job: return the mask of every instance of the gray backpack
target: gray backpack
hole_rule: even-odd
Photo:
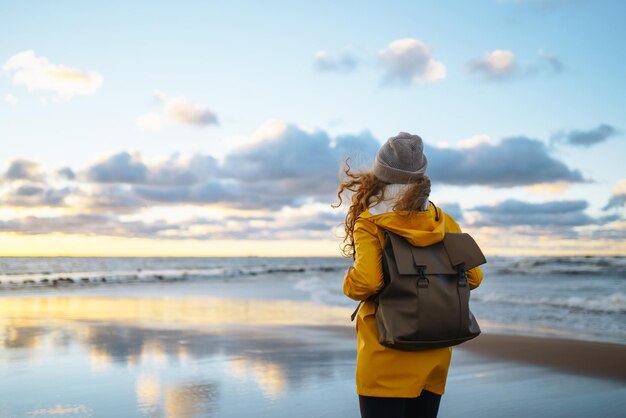
[[[486,263],[485,257],[476,243],[467,233],[447,233],[442,241],[425,247],[412,246],[405,238],[386,230],[382,257],[385,287],[370,299],[376,306],[375,316],[380,344],[391,348],[408,351],[457,345],[478,336],[481,332],[474,316],[469,309],[470,289],[466,274],[467,270]]]

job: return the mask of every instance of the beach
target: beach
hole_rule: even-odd
[[[0,298],[0,338],[4,345],[0,359],[0,417],[55,416],[80,417],[358,417],[358,406],[354,385],[355,343],[348,308],[324,307],[313,302],[298,301],[177,295],[173,286],[161,285],[161,297],[149,291],[147,296],[132,295],[131,291],[110,295],[76,291],[65,294],[13,295]],[[478,338],[454,349],[453,360],[439,417],[621,417],[626,409],[626,345],[497,334],[486,331]]]
[[[43,416],[123,418],[130,417],[359,417],[354,378],[356,350],[354,325],[349,318],[356,304],[341,293],[341,278],[349,260],[334,258],[147,258],[41,257],[0,259],[0,418]],[[626,409],[626,305],[622,294],[625,258],[493,258],[485,268],[484,284],[472,292],[470,305],[483,331],[479,337],[454,348],[448,380],[439,417],[621,417]]]

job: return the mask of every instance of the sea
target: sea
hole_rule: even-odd
[[[312,258],[268,258],[254,257],[232,258],[192,257],[0,257],[0,304],[3,298],[32,296],[129,295],[146,297],[168,295],[210,296],[247,299],[305,301],[327,306],[346,308],[346,325],[350,325],[349,314],[357,304],[342,294],[343,273],[353,260],[332,257]],[[495,333],[552,337],[626,344],[626,257],[612,256],[520,257],[494,257],[483,266],[484,279],[480,287],[472,291],[470,307],[483,330]]]

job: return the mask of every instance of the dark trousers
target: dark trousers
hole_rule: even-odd
[[[441,396],[426,390],[422,390],[421,395],[416,398],[388,398],[363,396],[359,395],[359,400],[361,415],[362,418],[436,418],[438,412]]]

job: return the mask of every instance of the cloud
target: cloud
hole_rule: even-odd
[[[221,183],[217,181],[206,181],[201,183],[188,186],[176,187],[154,187],[139,185],[133,187],[133,192],[139,196],[149,201],[165,203],[193,203],[200,204],[223,203],[234,200],[228,192],[225,186]]]
[[[611,197],[607,203],[603,210],[616,209],[624,208],[626,205],[626,180],[620,180],[618,186],[614,189]]]
[[[193,103],[183,98],[178,97],[169,99],[165,103],[165,113],[168,120],[179,124],[193,126],[204,126],[218,123],[217,116],[210,110],[202,106]]]
[[[471,73],[483,75],[485,78],[492,79],[500,79],[509,77],[517,71],[517,64],[513,52],[506,50],[495,50],[485,54],[480,58],[474,59],[467,64],[467,70]]]
[[[454,202],[442,202],[437,204],[437,208],[438,207],[453,218],[458,222],[463,221],[463,211],[461,207],[458,203]]]
[[[430,47],[421,41],[413,38],[405,38],[393,41],[386,47],[378,52],[378,57],[379,61],[385,71],[385,76],[384,81],[386,84],[397,83],[407,85],[422,82],[431,82],[441,80],[446,77],[446,68],[444,64],[434,59]]]
[[[604,227],[602,227],[592,231],[589,235],[589,239],[600,240],[613,240],[617,241],[622,242],[626,241],[626,221],[618,221]],[[623,250],[619,253],[623,254]]]
[[[210,155],[200,154],[195,154],[188,158],[183,158],[180,154],[176,153],[169,156],[166,160],[150,165],[147,181],[148,184],[162,186],[185,186],[195,184],[199,182],[209,180],[216,175],[218,168],[218,160]]]
[[[56,172],[56,173],[59,177],[69,180],[75,180],[76,176],[73,170],[69,167],[65,167],[60,169],[59,168]]]
[[[53,64],[43,57],[37,57],[33,50],[26,50],[13,56],[4,64],[3,69],[11,75],[13,83],[17,85],[23,85],[31,91],[41,90],[53,92],[64,98],[69,98],[75,95],[92,95],[100,88],[103,82],[103,78],[99,73],[91,71],[84,71],[74,68]]]
[[[75,190],[68,187],[60,188],[51,186],[47,184],[47,175],[41,169],[40,163],[35,161],[19,158],[10,161],[9,166],[6,171],[0,178],[0,184],[5,183],[6,187],[0,189],[0,206],[27,207],[57,207],[66,205],[65,199],[71,195]]]
[[[34,235],[58,232],[69,234],[97,235],[170,239],[260,239],[272,240],[289,239],[315,239],[331,237],[331,232],[342,219],[341,214],[325,212],[315,208],[307,207],[298,209],[291,209],[287,212],[282,211],[260,216],[226,216],[217,218],[195,217],[173,221],[159,219],[149,222],[138,219],[120,219],[116,214],[96,213],[84,213],[59,216],[32,216],[8,220],[0,220],[0,232],[12,232],[28,235]]]
[[[574,130],[561,132],[553,136],[553,141],[563,141],[570,145],[577,146],[588,147],[605,141],[609,138],[619,135],[619,131],[614,127],[608,124],[602,124],[590,130]]]
[[[348,50],[343,52],[336,57],[325,50],[320,50],[315,55],[313,66],[316,71],[321,72],[352,72],[357,68],[358,61],[351,51]]]
[[[350,156],[353,162],[370,164],[380,144],[369,132],[331,137],[326,132],[319,130],[308,132],[294,125],[272,119],[259,127],[250,138],[250,142],[230,152],[220,161],[210,155],[196,154],[189,156],[174,154],[163,160],[147,162],[138,154],[131,154],[125,151],[105,157],[87,167],[79,176],[88,181],[100,184],[117,184],[129,186],[129,192],[147,204],[153,202],[168,204],[184,203],[199,204],[219,204],[242,209],[276,209],[286,206],[300,206],[319,199],[331,201],[337,188],[339,168],[345,158]]]
[[[32,216],[4,221],[0,220],[0,231],[13,232],[28,235],[35,235],[59,232],[67,234],[80,234],[96,236],[104,235],[109,236],[140,237],[157,237],[161,231],[181,229],[181,225],[159,221],[148,223],[140,221],[120,221],[116,216],[107,214],[77,214],[52,217],[40,217]]]
[[[86,175],[89,180],[99,183],[139,183],[144,182],[147,177],[147,167],[140,161],[132,156],[128,152],[124,151],[106,158],[94,164],[87,169]]]
[[[336,202],[339,168],[345,158],[351,156],[354,167],[369,168],[381,143],[367,131],[355,134],[333,136],[322,130],[308,130],[293,124],[272,120],[260,126],[249,138],[249,142],[232,150],[221,159],[205,154],[173,154],[160,159],[146,159],[136,152],[124,151],[105,156],[78,171],[65,167],[49,173],[50,179],[62,184],[71,179],[72,188],[53,187],[45,184],[46,174],[41,172],[38,163],[26,160],[13,160],[7,172],[14,180],[6,182],[4,194],[0,195],[1,204],[19,207],[59,207],[62,215],[57,217],[39,216],[15,219],[0,223],[0,229],[25,234],[55,232],[177,239],[200,238],[260,239],[329,238],[345,214],[331,214],[318,208]],[[462,141],[457,148],[443,149],[425,145],[430,164],[428,172],[434,183],[463,185],[480,184],[492,187],[506,187],[551,182],[584,182],[581,174],[550,156],[543,142],[523,137],[510,138],[494,143],[484,134]],[[490,209],[468,211],[469,218],[457,203],[445,203],[440,206],[457,219],[465,219],[469,226],[503,225],[511,221],[530,228],[537,224],[596,225],[584,212],[585,206],[563,209],[562,215],[548,214],[557,211],[545,205],[538,215],[535,207],[522,207],[523,213],[514,213],[512,204],[498,206],[499,211]],[[170,211],[168,207],[205,206],[221,207],[252,214],[250,218],[240,214],[217,219],[206,217],[146,222],[144,218],[153,219],[150,211]],[[50,214],[45,210],[35,215]]]
[[[138,153],[125,151],[103,157],[76,173],[68,166],[55,173],[57,179],[74,181],[79,190],[73,192],[77,206],[97,210],[130,211],[158,204],[163,205],[189,204],[196,205],[218,205],[236,209],[275,210],[285,207],[299,207],[315,202],[334,202],[338,181],[339,169],[346,157],[351,157],[351,167],[368,170],[381,143],[367,131],[356,134],[332,136],[322,130],[305,130],[295,125],[271,119],[259,127],[251,136],[249,142],[229,152],[220,160],[210,155],[198,153],[190,155],[173,154],[163,159],[147,161]],[[478,185],[501,187],[571,183],[585,181],[581,174],[551,156],[542,142],[524,137],[508,138],[494,145],[487,135],[480,135],[461,142],[457,148],[438,148],[426,145],[425,150],[429,160],[428,173],[435,184]],[[11,176],[33,180],[42,178],[36,163],[16,160],[9,171]],[[452,207],[453,212],[460,214],[460,208]]]
[[[539,49],[539,58],[540,62],[543,62],[547,64],[553,72],[557,74],[561,74],[565,70],[565,66],[561,59],[553,55],[546,54],[543,49]]]
[[[54,207],[66,205],[65,199],[72,194],[73,190],[67,187],[61,189],[47,186],[40,183],[27,183],[15,186],[0,195],[0,206],[25,207]]]
[[[182,125],[200,127],[211,125],[218,125],[219,121],[216,113],[201,105],[192,102],[187,99],[180,97],[175,97],[171,98],[159,90],[155,90],[153,96],[163,107],[161,112],[148,112],[139,116],[136,121],[138,127],[143,130],[150,131],[158,131],[167,125]]]
[[[565,66],[561,59],[555,56],[545,53],[543,49],[539,50],[537,58],[533,61],[523,64],[518,63],[516,56],[511,50],[497,49],[486,53],[481,57],[470,60],[466,65],[466,71],[489,81],[499,81],[525,78],[548,72],[554,74],[560,74],[564,71]]]
[[[133,154],[124,151],[103,158],[89,166],[84,172],[84,176],[89,180],[96,183],[114,183],[141,184],[151,186],[169,186],[174,187],[187,186],[211,179],[217,173],[218,161],[210,155],[196,154],[187,158],[182,157],[179,153],[172,154],[164,160],[148,163],[143,161],[141,155],[137,153]]]
[[[131,186],[116,184],[99,184],[91,186],[87,191],[81,190],[75,192],[76,203],[78,208],[91,212],[106,212],[125,213],[134,212],[149,205],[150,204],[135,193]]]
[[[247,201],[248,204],[255,202],[269,204],[273,201],[283,204],[297,204],[310,199],[331,197],[337,188],[339,168],[344,158],[351,156],[357,160],[372,160],[380,144],[368,131],[355,135],[345,135],[332,138],[324,131],[307,132],[294,125],[278,121],[270,121],[258,129],[254,136],[255,142],[239,148],[226,155],[219,174],[221,178],[237,180],[242,194],[256,196],[254,201]]]
[[[138,155],[133,161],[127,153],[117,154],[88,167],[89,179],[110,182],[115,181],[132,185],[132,193],[144,201],[171,204],[181,203],[202,204],[224,204],[230,207],[248,209],[277,209],[283,206],[298,206],[319,198],[331,199],[337,186],[337,177],[341,160],[348,155],[371,159],[380,145],[368,132],[357,135],[345,135],[332,138],[322,131],[306,132],[296,126],[277,121],[269,121],[261,126],[254,134],[250,143],[237,149],[226,155],[222,162],[209,155],[198,154],[184,158],[176,154],[158,163],[144,163]]]
[[[565,192],[572,184],[566,181],[556,181],[558,182],[542,183],[538,183],[527,187],[526,190],[533,193],[550,194],[559,194]]]
[[[366,166],[373,164],[375,156],[381,144],[369,131],[364,131],[359,134],[350,134],[340,135],[336,137],[331,145],[333,148],[333,154],[342,161],[349,157],[353,167]]]
[[[39,163],[34,161],[23,159],[16,159],[11,161],[10,161],[8,169],[0,180],[7,180],[11,181],[16,180],[20,180],[41,181],[43,178]]]
[[[425,145],[425,153],[430,161],[427,173],[435,182],[458,185],[483,185],[495,187],[525,186],[543,183],[565,182],[574,183],[586,181],[578,170],[572,170],[563,163],[549,155],[547,147],[539,140],[520,136],[503,139],[499,144],[482,141],[471,147],[466,144],[461,148],[439,148]]]
[[[278,122],[269,122],[280,125],[276,128],[276,134],[270,133],[262,138],[257,142],[239,148],[227,155],[222,170],[222,175],[241,180],[249,181],[272,180],[290,178],[306,178],[326,176],[327,171],[333,167],[333,158],[328,134],[322,131],[308,133],[295,126]]]
[[[545,202],[541,203],[530,203],[512,199],[492,205],[484,205],[475,207],[469,210],[479,217],[472,222],[472,226],[490,226],[501,227],[518,226],[553,227],[579,226],[597,224],[598,222],[583,212],[588,206],[587,202],[583,200]]]

